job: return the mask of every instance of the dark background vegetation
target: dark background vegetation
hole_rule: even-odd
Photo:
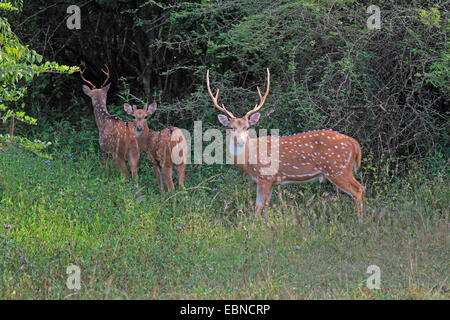
[[[126,118],[121,106],[126,101],[141,105],[145,102],[157,101],[159,108],[150,125],[157,130],[168,124],[188,129],[192,129],[194,120],[203,120],[205,126],[220,126],[205,87],[205,71],[210,68],[213,87],[221,89],[220,102],[240,117],[257,102],[256,86],[264,87],[267,66],[271,71],[271,90],[263,110],[259,128],[277,128],[284,134],[328,127],[356,138],[361,143],[366,174],[376,174],[376,167],[400,171],[407,168],[408,160],[439,159],[440,163],[448,158],[448,105],[450,89],[449,74],[448,8],[445,1],[396,1],[318,0],[296,1],[248,0],[222,1],[120,1],[98,0],[66,2],[27,1],[21,13],[11,15],[10,20],[13,30],[20,39],[49,60],[68,65],[85,65],[87,78],[99,86],[105,79],[100,71],[105,63],[110,67],[112,87],[107,98],[110,112]],[[77,73],[71,76],[46,74],[35,80],[26,100],[27,112],[39,120],[38,126],[19,126],[17,134],[30,135],[66,148],[85,147],[88,140],[96,150],[96,132],[91,103],[81,90],[82,82]],[[71,3],[81,6],[82,30],[69,30],[66,26],[67,8]],[[376,4],[381,8],[382,30],[369,30],[366,25],[369,15],[366,10],[369,4]]]

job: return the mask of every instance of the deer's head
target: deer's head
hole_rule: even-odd
[[[232,130],[231,138],[232,144],[235,143],[236,147],[240,148],[244,147],[247,142],[249,138],[248,133],[248,129],[259,121],[260,117],[260,113],[257,113],[262,107],[269,92],[270,84],[270,73],[268,68],[267,70],[267,87],[264,96],[262,96],[258,86],[257,89],[259,95],[260,102],[242,118],[237,118],[223,106],[219,106],[218,102],[219,88],[217,91],[215,96],[213,95],[210,87],[209,76],[209,69],[207,72],[207,86],[208,92],[212,100],[215,107],[227,115],[219,114],[218,118],[220,122],[223,126],[231,128]]]
[[[133,117],[133,121],[135,125],[136,131],[136,136],[140,136],[140,133],[141,135],[143,129],[147,127],[147,121],[148,117],[156,111],[157,105],[156,103],[152,103],[151,105],[144,105],[144,109],[138,109],[135,105],[131,106],[130,104],[126,103],[125,102],[124,107],[125,112]]]
[[[107,81],[108,81],[110,76],[108,67],[106,66],[107,70],[108,71],[106,71],[102,69],[102,71],[107,77],[103,84],[102,84],[101,88],[98,88],[89,81],[84,78],[83,75],[85,70],[80,69],[80,73],[82,80],[88,84],[90,86],[84,85],[82,86],[83,92],[87,95],[92,98],[92,104],[95,106],[99,104],[105,106],[106,104],[107,93],[110,87],[110,83],[106,85]]]

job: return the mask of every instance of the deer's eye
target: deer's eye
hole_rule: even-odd
[[[146,121],[148,118],[148,116],[145,116]]]
[[[136,116],[132,115],[132,118],[135,119],[135,117]]]

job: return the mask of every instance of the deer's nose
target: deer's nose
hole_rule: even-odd
[[[235,136],[235,143],[239,146],[241,146],[245,145],[246,141],[246,137],[244,136],[245,135],[239,134]]]
[[[140,125],[139,126],[138,125],[136,129],[138,132],[142,131],[143,127]]]

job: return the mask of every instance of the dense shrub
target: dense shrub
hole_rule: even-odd
[[[271,91],[263,111],[260,127],[275,128],[286,134],[317,128],[329,127],[352,136],[361,142],[367,167],[408,158],[422,159],[425,155],[440,153],[444,160],[448,155],[449,45],[447,39],[448,29],[448,9],[443,1],[376,1],[381,9],[381,30],[369,30],[365,24],[369,16],[366,12],[369,2],[352,0],[232,1],[167,1],[163,4],[151,1],[104,1],[90,1],[82,5],[82,30],[67,30],[64,23],[65,5],[49,4],[45,1],[29,1],[17,19],[14,31],[46,58],[70,65],[84,64],[88,67],[87,76],[98,83],[102,82],[100,69],[106,62],[112,71],[113,87],[109,94],[110,109],[122,116],[120,105],[126,100],[139,104],[143,101],[157,101],[161,106],[152,123],[156,128],[169,123],[189,129],[193,127],[193,120],[204,120],[206,126],[218,126],[216,115],[205,89],[205,69],[210,69],[213,86],[221,89],[220,101],[240,116],[257,101],[256,86],[264,86],[266,66],[270,68],[272,76]],[[70,77],[50,76],[39,80],[43,85],[36,85],[26,101],[48,126],[63,119],[82,131],[81,121],[92,118],[90,102],[85,99],[80,89],[81,81],[74,75]]]

